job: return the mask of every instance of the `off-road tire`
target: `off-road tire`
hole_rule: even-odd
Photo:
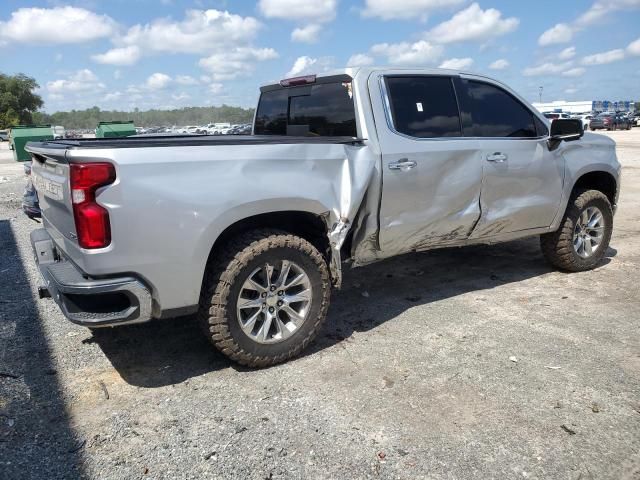
[[[559,228],[556,232],[540,235],[540,242],[543,255],[550,264],[562,270],[576,272],[590,270],[596,267],[602,260],[609,245],[613,226],[613,211],[608,198],[602,192],[595,190],[580,190],[573,193]],[[598,249],[591,257],[583,258],[576,253],[573,243],[574,228],[581,213],[590,206],[595,206],[602,212],[605,223],[604,237]]]
[[[206,335],[218,350],[237,363],[251,367],[266,367],[286,361],[300,354],[315,337],[325,320],[330,299],[331,282],[327,264],[321,253],[307,240],[278,230],[270,229],[259,229],[244,233],[232,239],[219,251],[214,254],[206,269],[200,301],[198,319]],[[277,258],[293,260],[304,268],[312,284],[313,296],[307,318],[292,336],[278,343],[264,344],[256,342],[244,333],[237,318],[236,305],[241,285],[255,266]]]

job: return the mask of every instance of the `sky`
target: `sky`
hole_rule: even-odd
[[[542,100],[640,100],[640,0],[540,0],[533,2],[506,0],[113,0],[60,1],[1,0],[0,5],[0,71],[7,74],[24,73],[37,79],[47,112],[93,107],[124,110],[219,105],[255,106],[260,85],[293,76],[358,65],[387,65],[453,68],[485,74],[505,82],[530,101],[537,101],[542,87]]]

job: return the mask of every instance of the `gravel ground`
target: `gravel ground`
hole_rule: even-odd
[[[591,272],[570,275],[553,271],[542,260],[536,238],[506,244],[412,254],[346,273],[343,291],[335,293],[325,330],[302,358],[265,370],[249,370],[235,366],[213,350],[199,332],[190,317],[91,333],[66,321],[51,300],[36,300],[37,274],[28,243],[28,233],[37,225],[19,213],[19,200],[24,182],[20,166],[7,159],[6,143],[0,153],[0,478],[239,478],[243,479],[310,478],[471,478],[640,479],[640,293],[640,128],[629,132],[612,132],[624,167],[622,195],[611,247],[602,266]]]

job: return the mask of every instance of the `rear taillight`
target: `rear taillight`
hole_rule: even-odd
[[[83,248],[90,249],[103,248],[109,245],[111,241],[110,221],[108,211],[96,202],[95,194],[97,189],[115,182],[116,176],[114,165],[107,163],[88,163],[86,164],[70,164],[70,180],[71,194],[76,230],[79,245]]]

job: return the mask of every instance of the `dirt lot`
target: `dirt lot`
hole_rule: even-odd
[[[618,142],[618,153],[624,166],[622,195],[613,238],[605,263],[595,271],[577,274],[556,273],[544,263],[535,239],[494,246],[447,250],[410,255],[347,273],[343,291],[335,293],[326,328],[303,358],[264,371],[239,368],[214,351],[200,335],[192,319],[184,318],[92,333],[65,320],[51,300],[36,300],[37,276],[28,243],[28,232],[37,226],[18,211],[23,182],[21,166],[5,160],[0,173],[0,478],[230,478],[253,479],[298,478],[469,478],[640,479],[640,129],[610,133]]]

